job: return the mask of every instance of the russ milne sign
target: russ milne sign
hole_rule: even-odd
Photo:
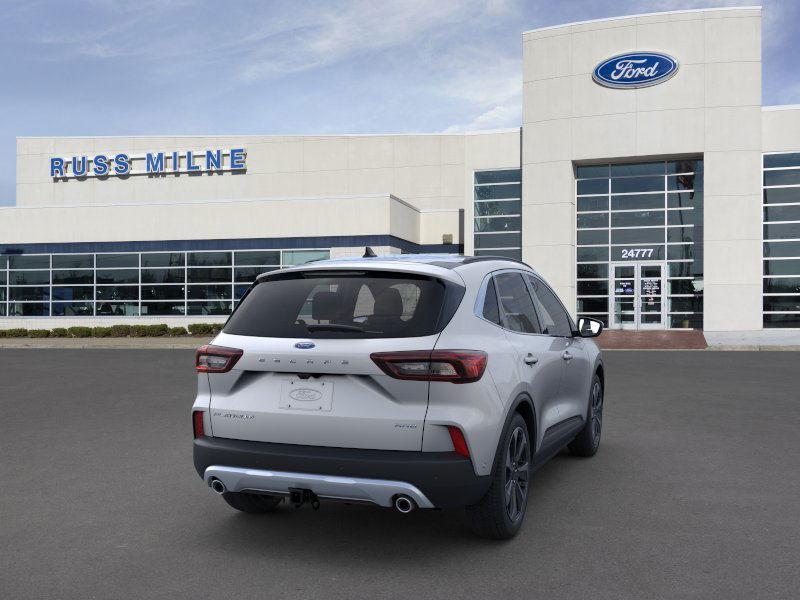
[[[639,88],[655,85],[663,82],[675,75],[678,69],[678,62],[668,55],[654,52],[636,52],[618,55],[608,59],[596,66],[593,73],[593,80],[602,86],[621,89],[626,88]]]
[[[142,155],[130,155],[126,153],[118,153],[113,155],[99,154],[92,156],[51,157],[50,162],[50,176],[55,179],[114,177],[133,175],[147,175],[236,171],[246,171],[246,150],[242,148],[233,148],[229,150],[214,149],[197,152],[193,151],[149,152]],[[138,163],[138,168],[133,167]]]

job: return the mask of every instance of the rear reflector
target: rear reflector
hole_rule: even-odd
[[[457,426],[447,426],[455,452],[467,458],[470,458],[469,451],[467,444],[462,431]]]
[[[196,370],[199,372],[220,373],[229,372],[243,354],[244,350],[210,345],[204,345],[196,350]]]
[[[193,428],[194,438],[196,439],[204,436],[204,411],[193,411],[192,418],[193,416]]]
[[[408,351],[373,353],[369,356],[383,372],[393,378],[407,380],[438,381],[448,381],[454,383],[468,383],[480,380],[485,370],[488,358],[486,353],[482,351],[466,350],[435,350],[433,351]]]

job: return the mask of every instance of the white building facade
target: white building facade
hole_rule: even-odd
[[[464,134],[401,135],[18,138],[17,206],[0,209],[0,327],[47,327],[134,321],[184,323],[223,320],[257,273],[320,258],[361,254],[367,244],[379,253],[440,252],[509,256],[529,263],[551,282],[575,315],[592,315],[614,328],[755,331],[800,328],[800,106],[763,107],[761,103],[761,8],[686,11],[626,17],[539,29],[523,33],[523,123],[516,129]]]

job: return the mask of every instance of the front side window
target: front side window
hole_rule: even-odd
[[[541,333],[531,297],[521,274],[517,272],[508,272],[495,275],[496,291],[503,324],[507,329],[522,333]]]
[[[550,335],[568,337],[572,335],[572,326],[568,315],[555,295],[549,288],[536,278],[529,275],[528,277],[534,292],[534,299],[536,303],[538,313],[541,319],[542,333]]]

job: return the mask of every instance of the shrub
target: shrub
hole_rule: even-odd
[[[188,334],[187,330],[183,327],[170,327],[167,335],[173,337],[184,336]]]
[[[211,333],[216,335],[217,334],[221,332],[224,326],[224,324],[220,323],[216,323],[211,325]]]
[[[6,330],[0,330],[0,338],[2,338],[6,337]]]
[[[112,325],[110,328],[112,337],[127,337],[131,335],[131,325],[126,325],[119,324],[117,325]]]
[[[189,333],[192,335],[209,335],[213,333],[213,328],[212,324],[204,323],[195,323],[188,326]]]
[[[159,324],[155,325],[146,325],[147,331],[146,335],[149,337],[158,337],[167,335],[169,331],[169,327],[165,324]]]
[[[131,325],[130,328],[130,337],[147,337],[147,326],[143,325]]]
[[[27,337],[28,333],[28,330],[24,328],[13,328],[5,330],[5,337]]]
[[[33,329],[28,331],[28,337],[33,338],[45,338],[50,337],[50,331],[46,329]]]
[[[112,331],[111,327],[105,327],[100,326],[92,328],[92,337],[99,338],[112,337]]]
[[[64,328],[55,328],[50,331],[50,337],[56,337],[60,338],[69,337],[68,329]]]
[[[77,338],[86,338],[92,336],[92,328],[83,326],[75,326],[73,327],[69,327],[67,331],[70,337]]]

